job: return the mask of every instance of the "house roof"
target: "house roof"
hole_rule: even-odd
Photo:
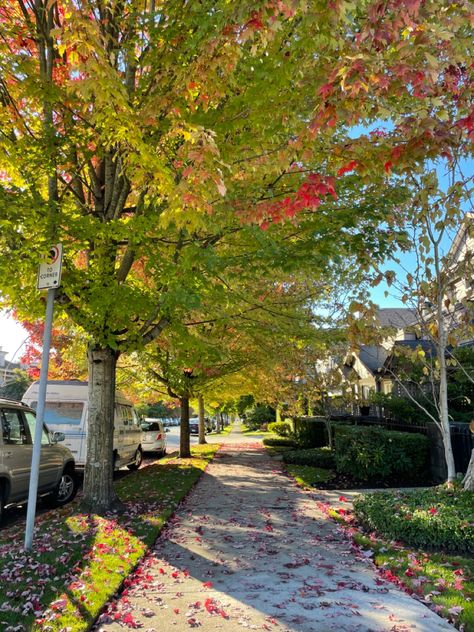
[[[377,310],[377,315],[382,327],[393,327],[400,329],[414,324],[418,321],[417,310],[409,308],[381,308]]]
[[[373,373],[376,373],[379,368],[382,367],[389,353],[384,347],[368,345],[362,345],[359,350],[359,360],[364,364],[367,369]]]

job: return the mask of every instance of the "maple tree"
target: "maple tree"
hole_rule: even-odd
[[[472,135],[473,117],[469,98],[472,69],[464,62],[471,47],[468,2],[356,2],[283,0],[229,2],[204,0],[183,6],[170,0],[158,4],[132,0],[124,2],[8,0],[0,9],[2,75],[0,83],[0,198],[3,258],[0,265],[2,298],[30,319],[42,314],[31,280],[39,258],[57,240],[64,242],[64,282],[57,294],[57,307],[87,334],[90,390],[89,444],[84,486],[84,505],[102,513],[117,502],[112,486],[112,425],[116,364],[120,354],[148,345],[167,328],[183,322],[190,310],[199,305],[210,284],[215,284],[225,302],[226,288],[218,279],[219,272],[230,267],[234,276],[260,276],[262,267],[275,276],[298,266],[312,276],[355,252],[363,269],[397,239],[392,210],[399,192],[389,182],[391,171],[421,157],[443,153]],[[389,119],[392,130],[353,138],[348,127]]]

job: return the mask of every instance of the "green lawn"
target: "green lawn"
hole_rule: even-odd
[[[33,552],[28,555],[23,550],[23,529],[16,526],[3,530],[0,534],[0,578],[2,582],[0,597],[0,630],[7,632],[21,621],[25,628],[31,630],[80,632],[87,630],[109,598],[117,591],[124,580],[157,537],[163,525],[198,479],[218,449],[219,445],[192,446],[192,459],[179,459],[173,454],[116,482],[117,491],[126,507],[126,512],[105,518],[78,513],[78,502],[38,517]]]
[[[306,488],[313,488],[319,483],[325,482],[331,479],[334,475],[334,471],[312,466],[300,465],[286,464],[286,469],[290,475],[294,477],[299,486]]]

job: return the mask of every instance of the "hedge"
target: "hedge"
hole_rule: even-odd
[[[295,447],[298,445],[294,439],[287,437],[269,437],[263,439],[263,444],[267,446],[282,446]]]
[[[291,437],[293,429],[291,422],[287,421],[281,421],[279,422],[273,422],[268,424],[268,430],[282,437]]]
[[[298,443],[301,447],[308,448],[322,447],[327,446],[329,442],[328,440],[326,424],[325,420],[320,418],[296,418],[294,422],[294,435]]]
[[[421,434],[391,431],[378,427],[371,427],[336,425],[334,429],[334,445],[336,468],[338,474],[349,476],[355,480],[363,482],[372,481],[379,481],[389,479],[414,483],[421,483],[428,480],[429,462],[429,442],[427,437]]]
[[[326,447],[322,448],[318,448],[294,450],[286,452],[283,456],[283,462],[290,464],[305,465],[329,469],[335,469],[335,457],[333,451]]]
[[[445,551],[474,553],[474,493],[458,489],[437,488],[404,492],[379,492],[357,497],[354,502],[354,512],[359,522],[366,528],[388,538],[403,542],[411,546],[436,548]]]

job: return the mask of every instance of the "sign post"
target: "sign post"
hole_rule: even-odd
[[[33,446],[29,490],[24,547],[27,552],[32,549],[38,485],[41,451],[41,441],[43,429],[48,373],[54,305],[55,289],[60,286],[62,266],[62,244],[57,244],[50,249],[49,258],[46,262],[41,263],[39,267],[37,287],[39,290],[48,289],[44,331],[42,356],[37,407],[35,432],[33,440]]]

